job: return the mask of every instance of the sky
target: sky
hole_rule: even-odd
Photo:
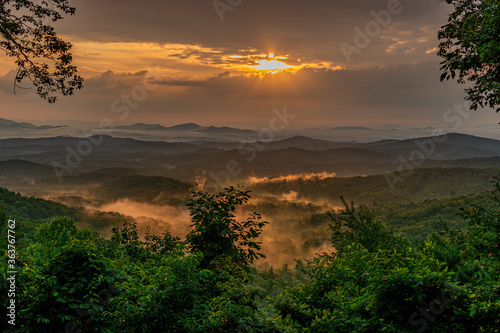
[[[193,122],[203,125],[224,125],[256,129],[268,125],[275,109],[284,109],[296,116],[290,126],[297,128],[329,126],[381,126],[385,125],[450,127],[449,110],[463,103],[464,87],[453,81],[440,83],[437,31],[445,24],[452,8],[441,0],[312,0],[205,0],[146,0],[141,2],[129,0],[70,1],[77,8],[76,15],[67,17],[56,24],[56,30],[65,39],[73,44],[74,63],[85,80],[85,87],[73,96],[61,98],[56,104],[49,104],[40,99],[32,89],[13,91],[13,80],[16,68],[12,59],[0,53],[0,118],[28,121],[45,124],[78,120],[97,124],[103,119],[110,119],[115,125],[139,123],[159,123],[165,125]],[[484,109],[474,113],[459,123],[464,127],[496,126],[500,119],[492,109]]]

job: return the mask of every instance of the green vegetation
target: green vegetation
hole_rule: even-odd
[[[416,202],[428,199],[441,199],[449,197],[451,193],[458,195],[483,192],[489,189],[491,178],[499,173],[500,169],[496,168],[475,169],[471,168],[422,168],[413,170],[403,181],[396,183],[393,192],[389,186],[387,178],[383,175],[363,176],[343,178],[337,177],[333,178],[274,182],[261,183],[253,186],[252,190],[259,193],[267,193],[280,196],[291,191],[297,191],[299,195],[310,200],[316,200],[327,199],[332,202],[342,204],[339,197],[343,196],[360,204],[383,204],[407,202]]]
[[[494,108],[500,112],[500,72],[499,68],[500,60],[500,42],[498,38],[500,34],[500,27],[498,23],[500,19],[500,3],[496,0],[469,1],[465,0],[445,0],[454,6],[454,10],[449,17],[448,24],[443,27],[438,36],[441,41],[438,54],[444,59],[441,64],[443,73],[440,80],[456,79],[461,85],[468,81],[472,82],[472,86],[466,89],[467,95],[466,99],[472,102],[471,108],[476,110],[478,106]]]
[[[18,246],[26,246],[31,243],[34,239],[36,229],[42,222],[58,216],[75,216],[75,210],[54,202],[34,197],[28,198],[21,195],[9,191],[0,187],[0,212],[0,217],[14,217],[19,222],[16,231],[16,238]]]
[[[173,205],[178,205],[183,203],[188,196],[190,189],[193,185],[176,179],[157,176],[149,176],[133,175],[135,176],[124,177],[104,183],[96,188],[96,199],[107,201],[112,201],[120,199],[130,199],[138,202],[155,203]]]
[[[37,95],[53,104],[57,99],[56,94],[60,93],[65,96],[73,94],[75,89],[82,89],[84,79],[77,75],[77,68],[72,65],[71,43],[65,41],[58,37],[53,27],[43,21],[52,23],[63,19],[63,15],[74,15],[76,9],[70,6],[69,0],[34,1],[22,0],[3,0],[0,4],[0,37],[1,35],[0,48],[10,57],[14,57],[18,69],[15,79],[16,86],[25,79],[29,79],[37,89]]]
[[[336,254],[318,257],[309,264],[311,281],[289,291],[278,300],[277,307],[284,321],[297,332],[422,332],[426,330],[433,332],[498,332],[500,328],[500,289],[498,276],[499,264],[500,211],[498,205],[500,190],[497,184],[497,192],[490,192],[490,200],[495,200],[496,206],[480,201],[470,202],[460,209],[460,216],[468,223],[464,229],[446,228],[439,232],[431,234],[424,243],[417,247],[411,247],[406,240],[392,236],[382,228],[370,212],[356,210],[346,205],[346,209],[333,224],[334,234],[333,240],[338,247]],[[337,233],[341,226],[347,227],[346,232],[342,234]],[[369,229],[378,232],[366,234]],[[388,239],[393,246],[386,246]]]
[[[237,207],[249,201],[249,191],[242,192],[232,187],[220,193],[214,194],[195,192],[188,206],[191,215],[193,230],[187,235],[186,240],[192,252],[199,252],[204,254],[202,265],[206,267],[219,266],[221,261],[229,260],[246,265],[252,264],[254,260],[265,256],[257,252],[262,247],[255,240],[262,232],[262,228],[269,222],[262,222],[260,214],[254,213],[244,222],[236,222],[234,212]]]
[[[112,238],[106,239],[92,231],[77,227],[71,217],[56,217],[42,221],[54,213],[70,213],[64,206],[37,199],[27,198],[2,190],[3,206],[0,218],[2,231],[1,246],[7,256],[6,220],[16,218],[17,271],[16,329],[28,332],[180,332],[500,332],[500,247],[500,186],[497,181],[495,190],[456,199],[458,216],[449,218],[450,211],[442,214],[443,226],[415,243],[395,232],[386,225],[395,225],[398,219],[435,216],[453,200],[429,200],[421,204],[407,203],[397,205],[405,207],[399,215],[395,204],[357,207],[344,201],[345,210],[311,218],[310,224],[328,218],[335,252],[318,255],[311,261],[297,263],[295,268],[252,267],[251,263],[260,256],[258,237],[266,234],[266,225],[255,212],[240,223],[241,207],[251,199],[248,192],[229,187],[218,193],[192,192],[188,206],[192,221],[192,232],[183,240],[166,232],[160,236],[147,232],[144,238],[139,237],[137,224],[127,221],[112,229]],[[3,260],[0,280],[0,310],[5,319],[8,300],[7,261]],[[12,326],[3,321],[0,328],[3,332],[15,332]],[[29,218],[30,212],[37,212],[38,223]],[[22,201],[31,208],[24,212],[21,208]]]

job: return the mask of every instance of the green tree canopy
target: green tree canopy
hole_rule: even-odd
[[[203,266],[208,267],[221,260],[228,260],[246,265],[250,264],[259,257],[266,257],[262,254],[257,252],[261,248],[260,243],[255,240],[262,232],[263,226],[269,222],[260,221],[261,217],[259,213],[252,213],[246,221],[238,222],[234,213],[236,208],[249,200],[249,191],[242,191],[231,187],[214,194],[196,191],[192,193],[192,198],[187,205],[192,219],[193,230],[187,235],[186,240],[193,252],[200,252],[204,254]]]
[[[353,202],[349,205],[341,195],[341,200],[346,208],[338,213],[329,212],[328,215],[332,222],[330,226],[332,230],[332,235],[331,240],[333,245],[337,251],[341,252],[347,247],[356,242],[360,244],[371,253],[375,252],[382,249],[391,249],[396,248],[405,242],[394,234],[392,230],[386,228],[381,221],[377,220],[374,213],[362,205],[359,209],[355,208]]]
[[[480,0],[476,1],[462,0],[445,0],[454,6],[454,12],[449,16],[448,23],[439,31],[438,36],[441,41],[438,54],[444,59],[441,66],[442,73],[441,80],[455,79],[462,84],[468,81],[472,82],[472,86],[466,89],[467,95],[466,99],[472,102],[471,109],[477,110],[478,106],[496,108],[497,113],[500,109],[500,2],[496,0]]]
[[[14,84],[14,90],[24,79],[29,79],[36,88],[39,96],[50,103],[57,101],[56,93],[60,93],[65,96],[73,94],[75,89],[82,89],[84,79],[77,75],[77,68],[72,63],[71,44],[58,37],[54,28],[46,22],[55,22],[62,19],[64,14],[74,15],[75,8],[71,7],[68,0],[46,0],[40,1],[18,0],[2,0],[0,4],[0,48],[5,51],[6,55],[15,58],[15,62],[18,68]]]

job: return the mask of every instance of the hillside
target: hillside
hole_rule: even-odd
[[[24,122],[17,122],[10,120],[0,118],[0,131],[5,130],[40,130],[53,129],[66,127],[68,126],[54,126],[48,125],[36,126],[30,123]]]
[[[338,198],[342,196],[359,204],[365,204],[399,202],[418,202],[427,199],[440,199],[449,197],[453,193],[457,195],[463,195],[485,191],[491,188],[492,178],[500,174],[500,168],[473,169],[469,168],[422,168],[415,169],[413,173],[395,184],[395,191],[391,190],[388,178],[399,174],[377,175],[362,177],[337,177],[333,178],[260,183],[251,186],[251,189],[259,193],[267,193],[278,196],[294,191],[298,193],[299,198],[311,200],[328,200],[333,202],[340,203]]]
[[[500,141],[459,134],[449,134],[444,142],[436,143],[436,139],[443,142],[444,138],[429,137],[412,140],[385,140],[366,144],[333,142],[302,137],[294,137],[284,140],[277,140],[267,144],[210,141],[184,142],[175,142],[145,141],[107,136],[97,136],[87,139],[68,137],[59,137],[39,139],[12,139],[0,140],[0,162],[14,159],[49,165],[56,162],[64,166],[72,162],[69,172],[87,171],[110,167],[143,168],[154,168],[163,167],[175,170],[173,177],[185,178],[186,174],[193,173],[200,169],[206,172],[224,170],[230,161],[235,161],[242,167],[241,178],[255,173],[260,176],[270,176],[282,173],[302,173],[327,171],[334,172],[341,176],[368,175],[398,170],[402,159],[407,160],[417,156],[427,158],[426,165],[450,166],[455,165],[452,161],[479,158],[492,158],[500,156]],[[81,144],[92,148],[82,156],[76,151]],[[449,163],[430,163],[431,160],[451,161]],[[418,145],[418,142],[426,142],[426,145]]]
[[[120,178],[101,184],[95,189],[96,199],[106,201],[114,201],[125,198],[140,202],[155,204],[168,204],[173,205],[180,204],[187,199],[193,185],[176,179],[160,177],[134,175],[132,176]]]

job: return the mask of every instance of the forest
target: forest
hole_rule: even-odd
[[[259,236],[264,235],[268,224],[257,211],[241,220],[239,210],[248,205],[252,192],[230,186],[214,194],[192,189],[187,205],[191,220],[191,231],[182,239],[167,232],[156,234],[147,229],[144,237],[140,237],[136,221],[125,221],[110,228],[111,237],[105,238],[95,230],[77,226],[78,212],[61,204],[1,190],[1,208],[2,234],[15,235],[1,240],[6,257],[12,258],[10,249],[15,248],[16,257],[2,262],[1,292],[3,317],[8,316],[10,303],[6,296],[12,289],[16,295],[16,327],[24,332],[429,332],[498,332],[500,328],[499,242],[500,234],[500,183],[495,179],[493,189],[474,195],[404,204],[358,206],[342,198],[344,209],[327,212],[316,219],[328,221],[330,243],[334,251],[319,253],[311,260],[299,260],[292,266],[258,268],[254,265],[263,256]],[[411,232],[411,220],[429,221],[419,233]],[[3,322],[2,332],[14,332],[13,326]],[[12,266],[16,269],[14,289],[12,283]]]
[[[149,1],[147,4],[118,0],[79,2],[77,16],[67,25],[60,20],[77,14],[77,8],[68,0],[0,0],[0,333],[500,333],[500,145],[497,118],[481,110],[500,112],[500,1]],[[458,94],[451,85],[439,81],[454,81],[466,87]]]

